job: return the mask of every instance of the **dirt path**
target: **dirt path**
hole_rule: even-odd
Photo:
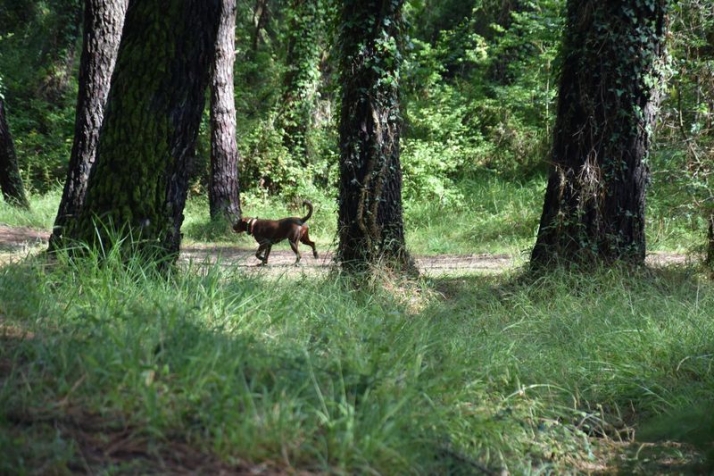
[[[524,264],[524,257],[504,254],[468,254],[466,255],[449,255],[417,256],[416,261],[420,270],[427,275],[442,275],[467,273],[484,274],[500,273]],[[241,245],[220,245],[188,244],[182,248],[181,257],[182,261],[199,265],[212,264],[218,261],[226,266],[233,266],[250,270],[266,270],[255,265],[259,262],[254,257],[255,247],[246,248]],[[0,264],[25,255],[35,249],[45,247],[50,232],[27,227],[11,227],[0,223]],[[289,270],[298,269],[307,272],[319,272],[328,268],[332,264],[333,255],[332,251],[321,251],[319,259],[313,259],[310,253],[305,251],[299,268],[294,267],[295,256],[286,245],[275,245],[270,257],[270,265],[267,269],[281,273]],[[650,253],[647,258],[647,264],[654,266],[660,266],[676,264],[687,264],[689,257],[683,254],[667,253]]]

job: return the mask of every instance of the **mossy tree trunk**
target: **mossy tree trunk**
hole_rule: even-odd
[[[538,236],[531,257],[531,265],[536,268],[562,263],[602,263],[625,262],[638,265],[645,262],[645,191],[649,178],[647,160],[658,97],[658,65],[663,54],[668,0],[629,0],[625,1],[569,0],[567,6],[567,24],[564,38],[557,115],[551,159],[553,168],[548,182]]]
[[[406,248],[403,223],[401,194],[402,180],[400,161],[400,134],[402,122],[399,104],[399,76],[404,25],[402,15],[403,0],[346,0],[342,5],[340,37],[340,65],[342,92],[340,127],[340,174],[338,231],[339,237],[337,257],[343,269],[351,273],[369,271],[371,266],[382,265],[399,270],[416,271]]]
[[[209,202],[210,216],[212,220],[226,220],[235,224],[241,217],[241,211],[239,193],[238,166],[239,156],[236,138],[236,113],[234,91],[234,77],[236,6],[236,0],[222,0],[221,19],[215,49],[215,58],[211,73],[211,100],[210,113],[211,135],[211,153],[209,187]]]
[[[67,177],[50,241],[50,249],[54,249],[58,244],[68,220],[75,216],[82,208],[86,194],[87,183],[90,171],[95,161],[100,129],[103,121],[105,107],[120,41],[128,0],[85,0],[83,49],[80,63],[78,99],[76,109],[74,139],[68,167]]]
[[[209,67],[213,63],[221,0],[146,0],[129,4],[98,147],[96,162],[90,173],[85,203],[78,217],[68,223],[65,235],[70,239],[107,248],[117,239],[131,238],[124,243],[134,242],[133,253],[147,252],[152,258],[170,262],[178,257],[181,239],[180,232],[199,125],[205,102],[205,95],[209,80]]]
[[[30,206],[26,195],[21,177],[15,148],[14,144],[7,120],[4,99],[0,95],[0,187],[4,200],[10,204],[22,208],[29,209]]]

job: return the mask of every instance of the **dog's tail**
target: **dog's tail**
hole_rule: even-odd
[[[304,223],[305,222],[312,216],[313,212],[313,207],[312,203],[308,200],[304,200],[302,204],[308,207],[308,214],[300,220]]]

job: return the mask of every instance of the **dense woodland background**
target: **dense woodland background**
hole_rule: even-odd
[[[401,96],[405,125],[401,141],[405,201],[430,200],[448,206],[468,194],[467,180],[486,173],[517,182],[544,175],[552,131],[558,67],[558,48],[563,25],[563,1],[484,1],[410,1],[405,7],[409,28]],[[338,156],[337,143],[336,6],[328,1],[257,0],[237,3],[235,86],[241,191],[247,194],[267,194],[288,197],[335,193]],[[72,140],[81,34],[82,2],[74,0],[38,2],[4,1],[0,9],[0,84],[26,187],[34,193],[46,193],[63,183]],[[689,0],[675,4],[671,15],[665,93],[657,124],[651,170],[654,174],[653,188],[675,181],[685,193],[672,198],[679,210],[707,216],[714,88],[712,77],[712,7],[706,2]],[[191,187],[193,194],[203,194],[208,180],[209,137],[207,111],[199,143],[200,165],[195,172]]]

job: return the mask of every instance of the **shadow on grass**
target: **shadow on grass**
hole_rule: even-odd
[[[509,340],[501,333],[523,328],[521,333],[538,332],[530,339],[543,343],[529,348],[531,357],[521,351],[507,355],[514,362],[542,359],[553,351],[563,352],[561,335],[581,335],[571,329],[559,329],[571,303],[588,312],[584,319],[612,318],[612,303],[622,303],[624,310],[637,316],[637,303],[647,303],[646,315],[655,317],[648,324],[657,327],[666,319],[686,319],[689,313],[700,312],[714,301],[714,288],[699,267],[666,266],[626,269],[558,270],[536,276],[523,271],[509,275],[442,277],[431,278],[429,282],[440,298],[424,312],[436,325],[445,327],[454,335],[472,335],[470,345],[497,348],[508,348],[507,341],[500,346],[488,341]],[[714,401],[702,405],[699,411],[672,411],[654,418],[650,406],[633,399],[633,394],[613,395],[605,394],[622,405],[613,405],[608,402],[588,401],[587,408],[599,408],[594,426],[571,425],[572,432],[583,431],[594,449],[591,461],[575,461],[574,466],[588,474],[683,474],[687,475],[714,474],[714,419],[710,410]],[[711,365],[714,348],[711,338],[706,339],[707,329],[701,329],[701,337],[693,339],[696,344],[676,343],[673,355],[692,355],[710,362],[687,369],[663,369],[664,375],[653,371],[657,379],[673,380],[682,387],[669,389],[668,397],[673,401],[697,400],[692,390],[711,381]],[[569,390],[557,405],[568,406],[576,398],[578,383],[568,381],[566,371],[561,375],[551,375],[546,381]],[[681,315],[666,316],[666,307],[657,305],[673,301],[683,310]],[[651,355],[635,355],[641,362],[631,362],[633,368],[647,363]],[[638,382],[642,389],[660,388],[660,382]],[[625,327],[603,332],[603,338],[610,333],[631,332]],[[543,321],[544,325],[523,323],[530,319]],[[588,345],[599,345],[599,337],[593,336]],[[566,342],[564,347],[579,350],[577,342],[571,345]],[[502,376],[488,375],[485,380],[500,380]],[[577,354],[574,358],[565,354],[566,361],[578,361]],[[546,400],[537,406],[547,406],[554,403]],[[553,333],[552,343],[548,340],[547,333]],[[677,366],[684,367],[687,356]],[[519,348],[519,340],[510,344]],[[602,378],[592,374],[593,381]],[[527,379],[527,374],[514,380]],[[622,407],[628,410],[623,416]]]
[[[0,330],[0,474],[63,474],[67,471],[90,474],[296,474],[296,469],[279,458],[253,463],[232,451],[228,455],[214,446],[223,426],[231,422],[238,425],[237,415],[255,412],[252,399],[294,391],[310,378],[303,354],[284,349],[269,348],[250,337],[227,336],[198,324],[189,313],[139,331],[140,325],[157,310],[134,306],[135,316],[116,316],[116,321],[86,319],[29,331],[20,324],[1,322]],[[360,387],[360,376],[342,375],[343,380],[359,383],[348,387],[347,392],[363,393],[368,390],[368,383]],[[332,377],[318,370],[317,380],[323,381]],[[306,401],[315,398],[307,392],[301,395]],[[120,330],[123,324],[134,329]]]

